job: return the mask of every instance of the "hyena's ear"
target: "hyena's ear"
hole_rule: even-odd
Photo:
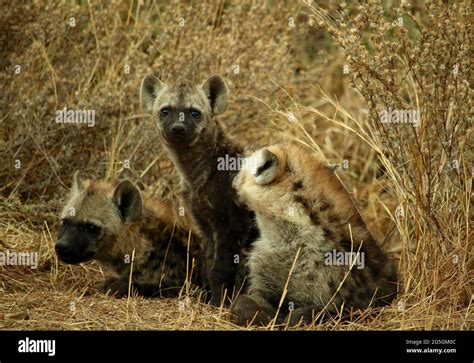
[[[161,89],[164,87],[164,83],[152,74],[148,74],[143,78],[140,89],[140,104],[141,110],[148,113],[152,112],[154,102]]]
[[[221,114],[226,111],[228,104],[228,90],[226,85],[223,79],[218,75],[213,75],[201,85],[202,88],[209,100],[213,116]]]
[[[73,194],[77,194],[84,188],[84,184],[80,176],[80,171],[78,170],[74,173],[73,177],[72,186],[72,190]]]
[[[254,176],[256,184],[265,185],[271,183],[275,178],[277,174],[279,162],[278,157],[267,149],[261,149],[251,156],[247,162],[249,163],[248,167],[251,174]]]
[[[119,183],[114,192],[113,196],[113,200],[120,212],[122,219],[125,223],[134,221],[141,216],[142,208],[142,201],[139,190],[134,184],[127,180],[124,180]]]

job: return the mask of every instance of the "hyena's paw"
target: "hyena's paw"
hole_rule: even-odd
[[[209,304],[215,307],[219,307],[221,304],[221,295],[216,294],[212,294],[210,300],[209,299]]]
[[[292,327],[296,326],[300,324],[311,324],[318,313],[318,309],[314,307],[300,307],[302,308],[297,308],[287,314],[286,318],[284,319],[284,323],[288,323],[288,326]]]
[[[128,295],[129,285],[128,281],[123,279],[117,278],[109,278],[100,284],[99,288],[102,293],[119,298],[127,297]],[[130,294],[133,295],[133,288]]]
[[[237,297],[230,309],[230,310],[233,315],[233,319],[236,324],[244,326],[249,324],[260,325],[267,325],[273,318],[275,314],[275,309],[266,301],[262,298],[254,296],[246,295],[245,294]]]

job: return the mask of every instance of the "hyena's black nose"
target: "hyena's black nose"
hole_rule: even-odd
[[[184,126],[180,124],[177,124],[173,125],[171,130],[173,134],[178,135],[184,135],[185,131],[185,126]]]
[[[56,253],[60,256],[64,256],[69,254],[71,251],[71,246],[68,244],[64,242],[60,241],[58,241],[55,246]]]

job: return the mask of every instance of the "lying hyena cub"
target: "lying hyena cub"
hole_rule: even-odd
[[[214,116],[221,114],[226,110],[228,102],[228,89],[220,76],[212,76],[200,86],[186,81],[178,81],[166,85],[152,75],[148,75],[143,80],[140,92],[140,102],[143,110],[152,114],[157,125],[160,137],[181,178],[183,200],[197,225],[205,244],[205,261],[206,265],[205,278],[209,285],[212,294],[211,303],[217,305],[224,301],[223,294],[231,295],[234,289],[240,290],[240,277],[244,264],[239,264],[239,253],[259,236],[253,213],[247,209],[236,204],[236,195],[232,185],[236,170],[220,170],[220,160],[234,160],[239,158],[243,150],[227,137]]]
[[[289,312],[284,321],[293,325],[302,320],[307,322],[327,305],[327,311],[334,313],[343,303],[345,308],[366,308],[372,301],[375,305],[389,302],[396,292],[396,273],[394,267],[372,237],[351,198],[332,170],[310,153],[293,144],[279,144],[260,150],[248,157],[243,168],[233,182],[241,201],[255,212],[262,237],[255,242],[248,260],[250,285],[248,295],[238,296],[231,309],[240,324],[252,321],[265,324],[274,317],[292,266],[299,251],[288,285],[288,290],[282,310]],[[352,268],[340,289],[336,292],[352,263]],[[283,322],[283,317],[276,321]]]
[[[75,264],[94,259],[107,268],[115,272],[117,276],[104,281],[101,289],[104,293],[108,293],[121,297],[128,295],[130,270],[133,250],[135,250],[132,274],[132,291],[144,296],[177,296],[192,268],[186,264],[200,251],[195,240],[191,240],[189,260],[187,254],[188,226],[181,216],[177,218],[170,207],[154,199],[141,197],[139,190],[131,182],[126,180],[113,184],[103,180],[80,180],[76,172],[69,199],[61,214],[62,223],[59,232],[58,240],[55,247],[59,259],[66,263]],[[192,277],[200,275],[194,271]]]

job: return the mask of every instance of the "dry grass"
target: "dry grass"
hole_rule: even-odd
[[[144,4],[136,1],[116,2],[108,6],[85,0],[76,4],[47,5],[36,3],[22,6],[15,3],[2,4],[0,45],[2,49],[0,87],[1,160],[0,171],[0,251],[39,251],[39,267],[0,266],[0,329],[240,329],[230,322],[226,310],[212,308],[200,302],[199,290],[177,299],[115,299],[100,295],[94,287],[104,274],[94,262],[75,267],[58,263],[54,253],[54,241],[58,225],[57,212],[73,171],[79,168],[91,176],[127,176],[163,199],[175,200],[176,175],[158,143],[150,120],[138,110],[138,86],[143,75],[152,70],[167,79],[181,72],[200,80],[212,73],[220,73],[228,80],[232,94],[230,110],[221,118],[227,130],[245,144],[255,146],[285,138],[295,139],[324,154],[330,163],[341,165],[338,173],[358,203],[371,231],[400,266],[400,295],[391,306],[380,309],[369,309],[350,321],[333,320],[298,328],[327,330],[410,329],[472,329],[474,321],[472,310],[473,254],[470,199],[472,191],[472,164],[470,94],[469,43],[473,35],[463,5],[427,8],[417,2],[410,13],[406,8],[390,11],[392,1],[384,1],[385,9],[376,5],[359,7],[351,2],[341,9],[331,0],[308,6],[291,2],[276,7],[265,2],[228,3],[223,1],[190,5],[183,1]],[[381,125],[378,114],[387,107],[420,110],[420,127]],[[96,126],[55,124],[55,111],[64,107],[96,110]],[[402,16],[405,26],[399,29],[390,24]],[[460,72],[455,76],[449,71],[458,63]],[[124,160],[130,160],[130,171],[124,168]],[[397,206],[403,207],[403,214],[396,214]],[[21,72],[15,75],[16,65],[21,65]],[[457,168],[447,168],[457,159]],[[342,72],[346,63],[349,73]]]

